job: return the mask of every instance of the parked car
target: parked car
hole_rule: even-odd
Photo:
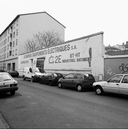
[[[1,69],[0,68],[0,72],[7,72],[5,70]]]
[[[5,93],[10,92],[12,96],[13,95],[16,93],[14,92],[18,90],[18,83],[12,76],[11,77],[9,73],[5,72],[0,72],[0,93]]]
[[[58,85],[59,88],[66,87],[76,88],[78,90],[76,91],[81,91],[86,88],[92,88],[92,85],[95,81],[94,77],[92,76],[94,75],[89,74],[75,73],[71,73],[67,75],[60,79],[59,78]]]
[[[45,83],[51,85],[57,85],[58,84],[58,80],[64,76],[60,73],[45,73],[41,78],[40,83]]]
[[[11,70],[7,72],[13,77],[18,77],[19,75],[18,71],[14,70],[14,71]]]
[[[104,92],[108,92],[122,94],[128,95],[128,74],[115,74],[115,75],[111,77],[111,78],[106,81],[97,82],[93,83],[93,87],[97,95],[100,95],[104,93]]]
[[[40,69],[36,67],[37,68],[33,69],[30,67],[24,67],[23,74],[23,80],[27,80],[27,79],[31,81],[32,82],[36,82],[34,81],[39,82],[41,77],[42,76],[44,75],[44,73],[42,73],[38,70]]]

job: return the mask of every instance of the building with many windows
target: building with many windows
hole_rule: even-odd
[[[64,41],[65,33],[65,26],[63,25],[46,12],[36,12],[38,13],[21,14],[16,16],[14,19],[6,28],[0,35],[0,69],[13,70],[17,70],[18,62],[18,55],[23,54],[25,51],[25,47],[24,47],[26,39],[31,39],[33,36],[33,34],[37,34],[38,32],[47,31],[53,31],[59,33],[60,37],[60,39]]]

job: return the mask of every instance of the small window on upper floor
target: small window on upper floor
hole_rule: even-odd
[[[15,32],[13,32],[13,38],[15,38]]]
[[[16,45],[18,45],[18,39],[16,39]]]
[[[16,24],[18,27],[18,20],[17,18]]]
[[[15,47],[15,41],[13,41],[13,47]]]
[[[17,55],[17,49],[15,49],[15,55]]]

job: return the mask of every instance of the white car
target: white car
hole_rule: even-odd
[[[40,78],[46,73],[41,73],[37,67],[34,69],[33,69],[30,67],[24,67],[23,74],[23,80],[29,79],[31,82],[38,81],[40,81]]]
[[[93,83],[93,87],[97,95],[103,94],[104,92],[108,92],[121,94],[128,95],[128,74],[115,74],[115,75],[111,77],[111,78],[106,81],[96,82]]]
[[[10,92],[12,96],[13,95],[16,93],[14,92],[18,90],[18,83],[9,73],[5,72],[0,72],[0,94],[3,93],[5,93]]]

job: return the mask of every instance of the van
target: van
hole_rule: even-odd
[[[38,81],[39,81],[43,74],[44,76],[44,73],[41,73],[38,67],[34,68],[36,69],[32,69],[31,67],[24,67],[23,72],[23,80],[27,80],[27,79],[31,81],[31,82]]]

